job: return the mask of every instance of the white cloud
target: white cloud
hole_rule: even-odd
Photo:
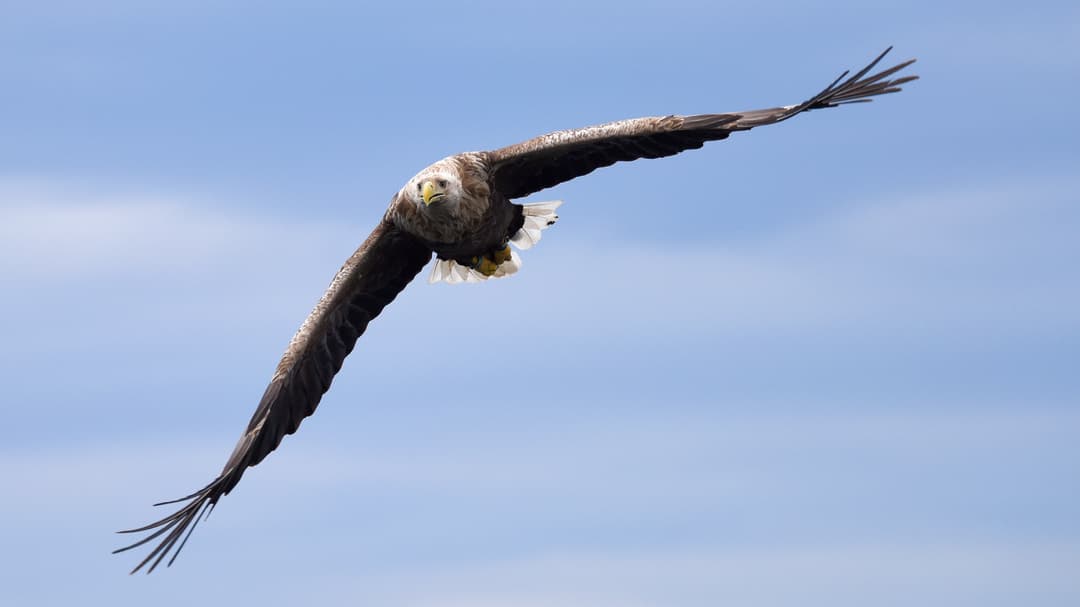
[[[915,468],[927,457],[992,450],[1025,450],[1037,445],[1065,444],[1080,425],[1080,413],[1051,402],[984,403],[960,411],[956,402],[939,407],[923,402],[897,407],[907,412],[859,414],[803,404],[810,413],[734,415],[731,410],[770,411],[772,403],[745,403],[720,415],[675,416],[668,410],[564,427],[539,428],[517,427],[511,432],[490,433],[461,424],[434,436],[423,432],[423,424],[393,415],[382,429],[356,429],[343,433],[322,423],[303,427],[304,441],[286,436],[283,454],[272,456],[245,484],[246,499],[275,503],[308,499],[291,497],[340,492],[345,487],[376,494],[396,490],[434,491],[446,495],[524,492],[550,496],[601,497],[612,502],[654,507],[669,495],[710,494],[714,498],[772,492],[775,482],[759,477],[762,454],[782,454],[795,460],[800,453],[845,452],[901,454]],[[7,517],[48,516],[79,501],[81,506],[106,505],[123,494],[133,509],[145,501],[186,491],[176,480],[187,477],[191,488],[210,479],[189,475],[216,472],[241,430],[237,426],[235,437],[223,427],[213,437],[172,435],[164,441],[127,440],[119,443],[97,443],[87,436],[72,448],[63,444],[15,447],[0,453],[0,474],[28,498],[3,502],[0,513]]]
[[[320,598],[328,601],[360,592],[372,599],[416,607],[505,606],[564,605],[574,607],[700,605],[949,605],[962,604],[1005,605],[1032,600],[1042,605],[1064,605],[1076,597],[1077,587],[1068,579],[1080,562],[1080,546],[1067,543],[1007,545],[961,545],[928,542],[893,545],[856,545],[653,551],[646,553],[560,553],[466,564],[431,575],[420,575],[407,584],[402,579],[384,580],[380,586],[394,588],[375,594],[341,578],[320,589]]]
[[[859,205],[811,224],[714,249],[675,247],[645,249],[617,242],[579,247],[546,243],[525,257],[528,298],[537,300],[563,321],[582,320],[574,328],[618,332],[632,330],[661,335],[714,331],[744,333],[834,330],[867,334],[1009,332],[1080,327],[1080,289],[1073,277],[1072,259],[1080,255],[1080,245],[1069,227],[1079,221],[1075,180],[981,186],[910,195]],[[543,277],[529,276],[539,264]]]
[[[45,284],[119,277],[155,277],[166,280],[182,275],[247,271],[271,275],[278,267],[290,267],[290,260],[324,250],[327,241],[343,234],[344,229],[328,222],[291,222],[277,218],[266,218],[214,210],[215,201],[175,195],[76,192],[69,188],[31,182],[0,181],[0,272],[6,280],[19,280]]]
[[[861,205],[796,228],[714,248],[679,245],[645,247],[619,241],[568,242],[554,230],[539,247],[524,253],[524,271],[514,278],[491,284],[455,288],[417,284],[395,304],[411,321],[397,324],[423,335],[456,340],[484,329],[518,322],[523,313],[543,332],[537,337],[635,335],[665,340],[713,334],[815,334],[875,336],[979,336],[1076,330],[1080,325],[1080,294],[1071,261],[1080,255],[1080,246],[1068,227],[1077,221],[1073,179],[1002,184],[908,195]],[[53,188],[19,188],[0,183],[0,279],[40,293],[72,284],[109,281],[110,293],[84,293],[82,304],[92,309],[95,296],[145,303],[134,313],[167,315],[168,324],[148,317],[146,323],[182,329],[186,324],[227,323],[225,314],[247,323],[290,315],[296,327],[341,263],[369,230],[368,226],[253,216],[222,211],[180,197],[79,195]],[[439,323],[438,318],[471,318],[480,307],[486,310],[483,323]]]
[[[145,589],[121,575],[136,559],[106,555],[123,540],[108,532],[164,513],[147,504],[200,486],[221,465],[234,437],[225,429],[212,437],[100,442],[10,446],[0,452],[0,474],[13,490],[0,506],[6,544],[21,558],[9,565],[30,597],[42,591],[23,579],[46,579],[56,565],[72,567],[113,595],[165,594],[164,604],[183,604],[208,585],[260,602],[352,602],[439,607],[466,605],[795,605],[1015,604],[1025,598],[1046,605],[1066,605],[1080,593],[1074,580],[1080,549],[1058,516],[1054,542],[1026,522],[1032,511],[1052,516],[1060,495],[1067,500],[1075,488],[1045,484],[1065,471],[1080,418],[1074,410],[1026,401],[973,406],[911,402],[889,411],[832,412],[802,402],[804,413],[774,414],[769,403],[740,403],[735,415],[673,416],[671,406],[570,427],[515,425],[511,432],[444,424],[436,437],[402,411],[387,426],[334,429],[322,415],[248,476],[199,531],[175,570],[160,573]],[[288,566],[291,583],[282,587],[259,584],[266,572]],[[626,535],[589,534],[588,527],[606,527],[617,519]],[[992,530],[971,535],[967,518],[988,520]],[[666,528],[686,517],[699,537]],[[920,503],[934,520],[919,524]],[[912,517],[916,527],[934,533],[908,534]],[[777,534],[762,531],[776,524],[787,524]],[[980,504],[1006,503],[987,512]]]
[[[14,295],[0,300],[0,316],[12,322],[6,334],[21,344],[18,360],[34,354],[51,357],[64,349],[119,349],[154,343],[184,343],[261,327],[284,316],[295,329],[341,265],[367,233],[362,228],[329,222],[291,220],[220,209],[229,207],[212,197],[85,189],[28,180],[0,180],[0,281]],[[135,327],[139,330],[116,331],[115,327]]]

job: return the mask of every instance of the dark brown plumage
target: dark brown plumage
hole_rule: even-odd
[[[146,537],[114,552],[123,552],[160,538],[158,544],[134,569],[152,571],[164,560],[172,564],[201,517],[237,485],[246,468],[258,464],[312,413],[366,326],[412,279],[433,256],[458,264],[475,264],[468,272],[484,271],[508,263],[500,254],[506,244],[531,227],[538,232],[527,239],[531,247],[540,230],[555,221],[548,208],[532,211],[511,201],[621,161],[669,156],[727,137],[732,133],[782,121],[806,111],[871,100],[873,96],[896,92],[918,76],[888,78],[915,61],[908,61],[867,77],[889,48],[864,69],[845,80],[846,72],[821,92],[798,105],[734,113],[639,118],[580,129],[555,132],[494,151],[460,154],[435,163],[413,178],[392,200],[384,219],[337,273],[329,288],[289,344],[249,424],[219,476],[196,493],[163,504],[187,502],[175,512],[151,524],[120,533],[149,533]]]
[[[869,97],[901,91],[900,86],[919,77],[908,76],[893,80],[886,79],[916,61],[909,60],[869,77],[864,78],[889,51],[890,47],[864,68],[846,80],[847,71],[818,94],[798,105],[734,113],[637,118],[579,129],[555,132],[487,153],[491,168],[491,180],[495,189],[513,200],[586,174],[619,161],[670,156],[687,150],[701,148],[705,142],[726,139],[731,133],[783,121],[805,111],[871,101]]]
[[[136,547],[162,536],[162,541],[132,572],[151,562],[150,571],[159,564],[173,546],[178,546],[169,563],[179,554],[185,530],[193,531],[202,512],[207,511],[237,484],[247,467],[256,465],[278,446],[285,435],[295,433],[302,419],[314,412],[323,394],[329,389],[332,379],[366,327],[424,266],[430,259],[432,251],[384,219],[340,269],[327,291],[290,342],[245,431],[219,476],[207,486],[188,496],[158,505],[189,501],[186,505],[171,515],[152,524],[122,533],[153,531],[149,536],[116,552]]]

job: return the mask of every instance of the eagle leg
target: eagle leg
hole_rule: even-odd
[[[504,247],[482,256],[475,256],[471,258],[469,266],[473,269],[488,277],[493,276],[498,270],[503,263],[510,260],[512,256],[512,252],[509,245],[504,245]]]
[[[512,252],[509,245],[505,245],[502,249],[495,251],[491,256],[496,265],[500,265],[510,259],[512,255]]]
[[[471,261],[470,267],[475,270],[488,277],[493,276],[497,271],[500,264],[493,260],[491,256],[487,255],[482,256],[473,257]]]

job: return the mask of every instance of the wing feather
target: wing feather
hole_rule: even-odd
[[[204,513],[209,513],[220,498],[235,487],[246,469],[259,463],[279,445],[284,436],[295,432],[304,418],[312,414],[345,359],[368,325],[396,296],[430,259],[432,251],[385,219],[345,263],[320,301],[290,342],[245,431],[218,477],[201,489],[185,497],[155,505],[185,503],[177,511],[153,523],[120,533],[150,533],[145,538],[113,552],[124,552],[162,537],[158,544],[131,572],[136,572],[148,565],[147,573],[151,572],[171,553],[168,564],[173,562]]]
[[[731,133],[783,121],[805,111],[871,101],[871,97],[900,91],[902,84],[915,80],[918,76],[907,76],[891,80],[887,78],[915,62],[909,60],[872,75],[866,76],[891,50],[891,46],[864,68],[852,76],[845,72],[815,96],[797,105],[734,113],[636,118],[579,129],[554,132],[487,153],[491,179],[496,189],[510,199],[520,198],[620,161],[671,156],[687,150],[701,148],[706,142],[727,138]]]

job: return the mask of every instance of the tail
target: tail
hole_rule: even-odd
[[[451,260],[437,259],[429,278],[429,283],[446,282],[450,284],[482,282],[490,278],[501,278],[514,274],[520,269],[521,259],[517,252],[511,249],[509,258],[499,264],[493,273],[487,275],[475,268],[463,265]],[[508,241],[518,249],[524,251],[534,246],[541,240],[542,231],[555,224],[558,218],[555,212],[563,201],[548,201],[521,205],[524,221],[522,226]]]

